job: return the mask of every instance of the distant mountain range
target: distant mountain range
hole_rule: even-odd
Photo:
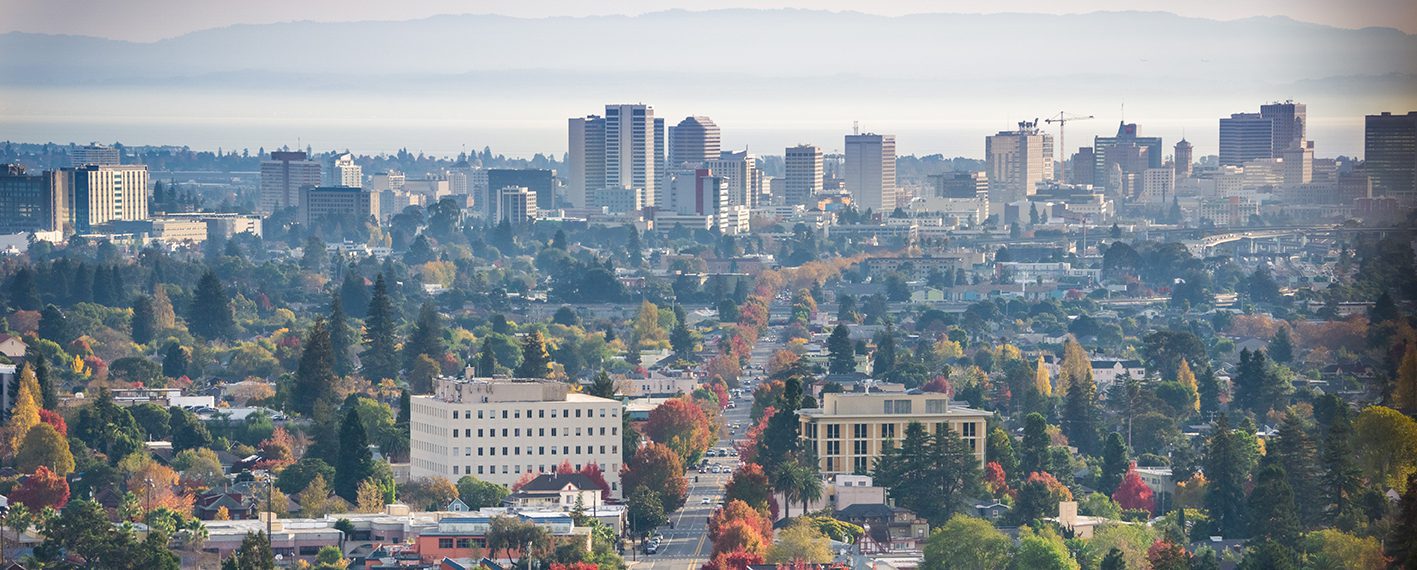
[[[673,82],[708,77],[755,77],[811,81],[821,86],[856,77],[963,85],[984,80],[1023,84],[1037,79],[1084,85],[1097,81],[1281,84],[1338,77],[1404,76],[1417,74],[1417,37],[1391,28],[1343,29],[1276,18],[1216,21],[1156,12],[1104,12],[1073,15],[1009,14],[930,14],[890,17],[853,13],[794,10],[719,10],[698,12],[671,11],[632,16],[527,19],[488,15],[447,15],[409,21],[336,23],[300,22],[234,26],[197,32],[149,44],[86,37],[12,32],[0,36],[0,85],[139,85],[171,82],[275,88],[386,78],[440,78],[477,85],[500,80],[567,86],[611,78],[617,81],[652,73]]]

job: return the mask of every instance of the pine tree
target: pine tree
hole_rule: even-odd
[[[1101,476],[1098,490],[1107,495],[1111,495],[1127,472],[1131,463],[1127,446],[1120,434],[1113,431],[1107,438],[1103,451]]]
[[[1064,404],[1064,417],[1063,430],[1072,445],[1085,454],[1095,454],[1098,436],[1098,417],[1096,390],[1089,373],[1086,377],[1072,379],[1067,385],[1067,391]]]
[[[131,324],[133,342],[139,344],[146,344],[152,341],[157,331],[156,317],[152,297],[143,295],[136,298],[132,307],[133,313]]]
[[[1255,486],[1248,500],[1249,517],[1251,537],[1271,540],[1286,545],[1297,544],[1301,530],[1293,493],[1283,469],[1274,459],[1267,457],[1255,478]]]
[[[350,375],[354,370],[353,362],[351,358],[351,350],[355,341],[353,334],[349,326],[347,317],[343,307],[343,303],[339,295],[332,295],[331,310],[328,323],[329,327],[335,373],[341,376]]]
[[[50,340],[62,345],[66,345],[75,338],[72,327],[63,311],[53,304],[49,304],[42,310],[38,330],[40,338]]]
[[[27,266],[19,269],[11,280],[9,290],[10,303],[15,309],[24,310],[37,310],[41,308],[42,301],[38,290],[36,272],[31,268]]]
[[[627,252],[627,260],[630,267],[637,268],[643,263],[642,250],[638,228],[632,224],[626,224],[627,236],[626,248]]]
[[[190,362],[190,355],[187,349],[175,341],[173,341],[166,346],[162,363],[162,372],[164,377],[173,378],[179,378],[187,374],[188,366]]]
[[[1390,567],[1406,569],[1417,568],[1417,472],[1408,476],[1406,490],[1402,497],[1393,521],[1389,537],[1386,543],[1385,554],[1393,561]]]
[[[492,347],[490,338],[485,338],[481,346],[475,368],[475,373],[478,378],[487,378],[493,376],[496,370],[496,358],[495,353]]]
[[[600,370],[594,377],[588,392],[591,395],[604,398],[614,398],[615,388],[615,383],[604,370]]]
[[[564,251],[568,249],[567,244],[567,237],[563,229],[558,229],[553,236],[550,247]]]
[[[398,355],[396,351],[396,315],[389,295],[385,276],[381,273],[376,280],[367,313],[364,338],[365,350],[360,354],[364,377],[372,381],[396,378],[398,373]]]
[[[38,346],[28,346],[26,352],[26,360],[32,364],[36,380],[39,387],[41,404],[44,409],[51,410],[57,410],[59,405],[58,392],[56,384],[60,379],[52,374],[45,356]],[[11,392],[17,394],[18,390]]]
[[[275,570],[275,557],[270,545],[268,538],[262,531],[255,533],[248,533],[239,547],[227,558],[222,561],[221,566],[222,570]]]
[[[350,502],[357,501],[359,484],[370,477],[374,471],[374,463],[368,447],[366,432],[355,408],[351,407],[346,414],[340,429],[340,443],[338,456],[335,467],[334,488],[335,493]]]
[[[1322,473],[1319,493],[1325,519],[1336,522],[1340,528],[1347,529],[1345,523],[1355,508],[1356,497],[1360,489],[1360,473],[1354,462],[1351,444],[1352,429],[1347,407],[1338,407],[1330,421],[1323,440],[1323,445],[1320,461],[1322,465]]]
[[[897,359],[893,324],[887,323],[885,329],[876,339],[876,348],[872,364],[872,376],[877,379],[883,379],[894,369]]]
[[[1277,363],[1287,364],[1291,362],[1293,358],[1293,344],[1289,331],[1287,327],[1280,327],[1276,333],[1271,339],[1267,347],[1270,358]]]
[[[827,346],[829,354],[829,372],[835,374],[844,374],[854,372],[856,368],[854,345],[850,338],[850,332],[846,324],[837,324],[827,341]]]
[[[545,378],[549,376],[551,360],[547,350],[545,341],[539,330],[534,330],[524,338],[522,346],[523,361],[516,369],[515,376],[521,378]]]
[[[1127,570],[1125,555],[1120,549],[1113,547],[1107,553],[1101,562],[1099,568],[1101,570]]]
[[[1047,471],[1048,459],[1048,450],[1050,442],[1047,432],[1047,420],[1040,414],[1035,412],[1027,415],[1024,420],[1024,431],[1019,451],[1020,469],[1019,479],[1023,479],[1030,473]]]
[[[431,303],[424,303],[420,309],[419,316],[413,332],[405,344],[404,349],[404,369],[410,371],[419,356],[427,356],[435,361],[440,360],[446,350],[443,339],[444,331],[440,316]]]
[[[188,327],[194,334],[208,340],[230,338],[235,332],[235,323],[234,306],[220,282],[213,272],[207,271],[200,279],[193,294],[193,299],[188,319]]]
[[[296,410],[308,416],[313,415],[319,402],[331,403],[334,397],[333,388],[336,379],[333,361],[334,357],[330,331],[324,317],[318,317],[307,336],[304,348],[298,363],[291,396],[292,403]]]
[[[1220,403],[1221,387],[1219,381],[1213,369],[1209,366],[1205,366],[1200,369],[1197,379],[1198,403],[1202,413],[1211,414],[1220,410]]]
[[[1246,476],[1240,441],[1232,431],[1226,418],[1222,415],[1215,426],[1207,450],[1205,461],[1205,475],[1209,482],[1206,487],[1205,504],[1210,515],[1213,533],[1228,537],[1243,537],[1248,527],[1246,520],[1244,487]]]
[[[1291,411],[1282,422],[1278,436],[1268,448],[1269,455],[1284,472],[1290,489],[1304,492],[1319,488],[1318,457],[1317,449],[1298,416]],[[1306,500],[1297,502],[1298,515],[1305,528],[1317,528],[1323,524],[1322,502]]]
[[[696,340],[694,334],[688,327],[685,318],[679,318],[671,331],[669,339],[674,352],[681,356],[690,356],[694,351]],[[676,314],[683,311],[676,305]]]
[[[166,292],[165,288],[160,286],[155,286],[151,295],[152,299],[155,322],[155,330],[160,331],[164,329],[175,328],[177,325],[175,310]]]

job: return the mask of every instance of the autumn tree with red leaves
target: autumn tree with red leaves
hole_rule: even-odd
[[[687,398],[674,398],[663,403],[651,412],[644,428],[645,433],[653,440],[674,449],[685,463],[702,454],[712,445],[714,434],[709,420],[703,409]]]
[[[1140,509],[1152,512],[1155,506],[1153,490],[1141,479],[1136,470],[1136,465],[1134,461],[1130,466],[1121,483],[1111,497],[1124,509]]]
[[[701,570],[747,570],[750,566],[764,564],[764,555],[740,551],[715,554],[710,561],[701,567]]]
[[[635,455],[623,466],[621,477],[627,497],[642,486],[658,495],[665,512],[671,512],[680,508],[684,505],[688,492],[688,485],[684,473],[683,463],[678,454],[667,446],[654,442],[650,442],[636,451]]]
[[[52,471],[47,466],[38,466],[34,473],[26,477],[17,489],[10,495],[10,499],[23,504],[33,512],[37,512],[46,507],[61,509],[68,501],[70,497],[70,488],[65,478]]]
[[[735,471],[725,487],[724,496],[730,503],[736,500],[762,512],[766,512],[772,495],[772,490],[769,480],[761,466],[755,463],[746,463]]]
[[[61,415],[51,410],[41,408],[38,411],[41,422],[46,423],[53,427],[59,434],[67,437],[68,433],[68,429],[67,424]]]

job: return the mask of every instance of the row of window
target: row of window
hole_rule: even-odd
[[[841,441],[837,440],[827,440],[825,443],[825,451],[824,455],[830,456],[837,455],[841,455]],[[852,442],[852,454],[860,456],[868,454],[868,441],[859,439]],[[974,452],[978,451],[978,438],[964,438],[963,441],[970,450]]]
[[[477,410],[475,419],[496,419],[498,410]],[[523,418],[521,410],[505,410],[501,411],[501,419],[519,419]],[[586,418],[595,417],[594,410],[584,410],[580,408],[574,408],[574,418],[583,418],[583,410]],[[563,409],[559,417],[566,418],[572,418],[572,408]],[[472,419],[473,414],[472,410],[465,410],[461,412],[461,419]],[[535,410],[537,418],[546,419],[546,409]],[[598,416],[603,418],[607,416],[609,408],[598,408]],[[460,410],[452,410],[452,420],[460,419]],[[533,410],[527,409],[524,416],[528,419],[533,418]],[[552,408],[550,417],[554,419],[558,417],[557,409]],[[609,413],[609,417],[618,417],[618,413]]]
[[[523,428],[500,428],[500,437],[523,437]],[[498,430],[494,428],[488,429],[479,427],[476,431],[476,438],[498,437]],[[572,436],[571,428],[558,429],[553,427],[550,431],[550,437],[568,437]],[[574,431],[574,436],[596,436],[596,428],[586,428],[576,427]],[[547,428],[537,428],[536,437],[547,437]],[[473,428],[464,428],[462,431],[463,437],[473,437]],[[611,426],[609,430],[609,435],[618,436],[618,426]],[[603,436],[607,435],[607,427],[600,427],[598,435]],[[525,428],[525,436],[529,437],[533,436],[533,428]],[[451,431],[453,438],[459,438],[459,432],[456,428]]]
[[[574,454],[578,455],[583,453],[595,453],[596,445],[560,446],[561,455],[572,455],[571,450],[574,446]],[[558,446],[549,446],[550,454],[547,453],[548,446],[525,446],[525,455],[557,455]],[[519,446],[508,447],[504,446],[500,448],[502,456],[522,456],[523,447]],[[498,456],[498,447],[476,447],[476,456],[484,456],[484,449],[486,456]],[[463,448],[453,447],[452,456],[456,456],[460,448],[465,456],[472,456],[474,447]],[[618,445],[610,445],[610,453],[618,454]],[[606,454],[607,445],[599,445],[599,454]]]
[[[959,425],[959,435],[964,438],[977,437],[979,424],[974,422],[966,422]],[[898,424],[890,423],[879,424],[881,433],[879,437],[883,439],[896,438]],[[859,439],[868,437],[869,423],[853,423],[852,428],[852,436]],[[826,439],[840,439],[842,424],[825,424]],[[805,436],[810,439],[815,439],[817,435],[817,424],[808,424]],[[946,424],[938,421],[935,425],[935,433],[941,433]]]
[[[480,475],[512,474],[533,473],[554,473],[558,467],[554,465],[501,465],[499,470],[497,465],[479,465],[474,466],[470,465],[453,465],[451,469],[453,476],[464,475]],[[605,465],[601,465],[602,472],[611,473],[618,472],[619,464],[610,464],[608,472]],[[611,490],[618,490],[618,482],[611,482]],[[573,467],[579,471],[581,464],[577,464]]]
[[[470,538],[438,538],[438,547],[441,549],[453,549],[451,548],[465,549],[476,548],[481,549],[486,547],[485,538],[472,539]]]

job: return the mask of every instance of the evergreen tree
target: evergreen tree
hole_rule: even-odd
[[[11,307],[20,310],[39,310],[43,304],[37,286],[36,271],[27,265],[17,270],[11,280],[8,292]]]
[[[204,422],[192,412],[179,407],[170,407],[169,412],[169,429],[173,451],[178,452],[189,449],[207,449],[212,447],[213,439]]]
[[[588,392],[591,395],[604,398],[614,398],[615,388],[615,383],[604,370],[600,370],[594,377]]]
[[[291,395],[293,407],[302,414],[313,417],[318,403],[331,403],[334,397],[333,388],[336,378],[333,361],[334,357],[330,331],[324,317],[318,317],[307,336],[304,348],[298,363]]]
[[[672,330],[669,339],[674,352],[682,357],[687,357],[693,353],[696,342],[695,335],[688,327],[684,319],[680,318]]]
[[[380,273],[376,281],[367,312],[364,342],[366,349],[360,354],[364,377],[374,382],[387,378],[396,378],[398,373],[398,356],[396,350],[396,317],[384,274]]]
[[[440,316],[431,303],[424,303],[421,307],[414,330],[405,344],[404,349],[404,369],[410,371],[419,356],[427,356],[436,362],[441,359],[446,350],[443,339],[444,335],[443,325]]]
[[[193,294],[192,304],[188,316],[188,328],[194,334],[207,340],[231,338],[235,333],[235,321],[234,306],[226,291],[214,273],[208,270],[200,279]]]
[[[1214,534],[1232,538],[1243,537],[1248,527],[1246,520],[1244,487],[1247,475],[1244,471],[1245,461],[1242,456],[1242,443],[1229,426],[1227,419],[1222,415],[1215,426],[1207,450],[1205,461],[1205,472],[1208,483],[1206,487],[1205,504],[1209,513]]]
[[[156,315],[152,298],[146,295],[141,295],[135,299],[133,306],[133,314],[131,323],[132,337],[134,342],[138,344],[146,344],[152,341],[157,331]]]
[[[61,345],[66,345],[75,338],[72,327],[63,311],[53,304],[45,305],[41,315],[38,331],[40,338],[50,340]]]
[[[1102,560],[1099,567],[1100,570],[1127,570],[1127,567],[1124,554],[1120,549],[1113,547],[1107,553]]]
[[[1319,488],[1319,460],[1316,446],[1298,416],[1291,412],[1287,414],[1280,427],[1278,436],[1268,448],[1269,454],[1286,475],[1289,489],[1304,492]],[[1317,528],[1323,524],[1323,504],[1319,501],[1307,500],[1297,502],[1299,518],[1305,528]]]
[[[334,493],[352,503],[357,501],[359,484],[373,475],[375,466],[368,447],[365,429],[355,408],[351,407],[346,413],[339,432],[339,451],[335,466]]]
[[[1241,352],[1234,381],[1234,404],[1241,408],[1262,413],[1268,410],[1268,404],[1262,401],[1266,376],[1269,372],[1267,359],[1263,351],[1256,351],[1252,352],[1244,348]]]
[[[1392,561],[1390,568],[1410,569],[1417,568],[1417,472],[1408,476],[1406,488],[1395,514],[1389,537],[1386,543],[1385,553]]]
[[[162,372],[164,377],[173,378],[179,378],[187,374],[188,368],[190,361],[190,354],[188,350],[177,342],[173,341],[168,344],[165,349],[162,364]]]
[[[850,332],[846,324],[837,324],[827,341],[827,346],[829,353],[829,372],[835,374],[842,374],[854,372],[856,368],[854,345],[850,338]]]
[[[346,271],[338,292],[342,307],[349,311],[350,315],[356,318],[363,318],[367,315],[366,311],[371,301],[371,295],[369,289],[364,283],[363,278],[358,275],[357,271],[352,268]]]
[[[872,365],[872,376],[877,379],[884,379],[895,367],[897,359],[893,325],[888,322],[884,330],[876,339],[876,348]]]
[[[1351,441],[1352,434],[1351,423],[1346,405],[1341,403],[1334,410],[1323,439],[1323,446],[1320,460],[1322,472],[1319,496],[1325,520],[1336,522],[1340,528],[1348,529],[1349,515],[1355,511],[1355,501],[1360,489],[1360,473],[1354,462]]]
[[[228,557],[221,562],[221,570],[275,570],[275,557],[267,537],[262,531],[255,533],[247,533],[240,546]]]
[[[331,303],[331,310],[328,323],[329,325],[334,367],[336,375],[345,376],[354,372],[354,364],[351,357],[351,351],[355,342],[354,335],[349,325],[340,295],[333,295]]]
[[[38,382],[31,367],[26,365],[19,375],[20,385],[4,428],[0,433],[4,438],[4,449],[8,457],[13,457],[21,451],[21,445],[30,429],[40,424],[40,399]]]
[[[1199,397],[1199,388],[1198,381],[1187,360],[1183,356],[1177,370],[1177,382],[1184,387],[1190,392],[1192,400],[1191,411],[1200,411],[1201,403]]]
[[[1068,386],[1065,400],[1063,429],[1071,444],[1084,454],[1095,454],[1097,445],[1098,433],[1096,388],[1092,382],[1089,374],[1086,378],[1073,380]]]
[[[1267,456],[1255,478],[1255,485],[1248,500],[1250,531],[1250,537],[1272,540],[1285,545],[1297,544],[1301,530],[1292,488],[1287,481],[1287,476],[1277,460]]]
[[[1287,364],[1291,362],[1293,358],[1293,344],[1289,331],[1287,327],[1280,327],[1268,344],[1268,352],[1271,359],[1278,363]]]
[[[564,251],[568,249],[567,242],[567,237],[563,229],[558,229],[553,236],[550,247]]]
[[[1047,471],[1049,448],[1050,441],[1047,432],[1047,420],[1040,414],[1035,412],[1027,415],[1024,420],[1024,430],[1019,452],[1020,471],[1019,478],[1024,479],[1030,473]]]
[[[26,352],[26,360],[32,364],[37,383],[39,387],[41,404],[44,409],[57,411],[59,402],[57,384],[61,380],[56,376],[52,375],[45,356],[38,346],[28,346]],[[18,395],[18,389],[11,392]]]
[[[1201,413],[1211,414],[1220,410],[1220,404],[1221,387],[1218,379],[1213,369],[1209,366],[1203,366],[1196,376],[1199,405]]]
[[[478,378],[487,378],[493,376],[496,370],[496,358],[495,353],[492,347],[490,338],[485,338],[482,343],[479,353],[475,368],[475,373]]]
[[[627,260],[630,267],[637,268],[641,266],[643,262],[639,231],[633,224],[626,224],[627,236],[626,248],[627,252]]]
[[[1110,496],[1123,479],[1131,464],[1128,448],[1121,435],[1117,432],[1112,432],[1108,437],[1104,446],[1102,458],[1102,467],[1098,490],[1105,494]]]
[[[515,376],[521,378],[547,378],[551,370],[551,361],[547,350],[545,341],[539,330],[534,330],[524,337],[522,348],[523,361],[516,369]]]
[[[1417,345],[1408,343],[1405,348],[1404,353],[1397,367],[1397,371],[1392,399],[1394,407],[1410,414],[1417,414]]]

